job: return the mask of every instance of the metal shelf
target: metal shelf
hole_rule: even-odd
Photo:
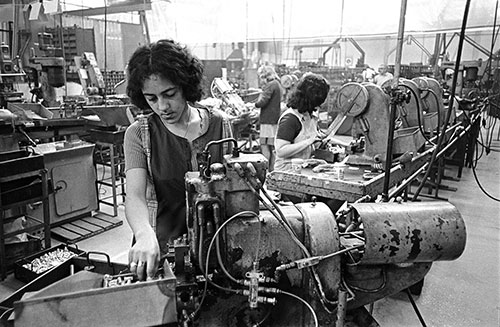
[[[32,232],[42,228],[44,233],[44,240],[45,248],[50,248],[51,244],[50,227],[50,221],[48,195],[48,186],[47,171],[45,168],[41,168],[28,172],[24,171],[16,174],[16,173],[8,176],[0,177],[0,187],[2,183],[4,183],[31,176],[39,176],[41,180],[41,195],[39,195],[13,202],[6,205],[2,204],[1,187],[0,190],[0,280],[5,279],[7,274],[7,259],[5,239],[19,234]],[[18,217],[24,216],[19,214],[15,215],[7,216],[8,209],[19,208],[22,210],[28,203],[40,202],[41,200],[43,204],[43,220],[37,219],[28,215],[24,215],[28,220],[32,222],[31,226],[20,229],[13,232],[5,233],[4,228],[4,224]]]

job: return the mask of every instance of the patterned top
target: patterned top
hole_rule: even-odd
[[[225,114],[216,109],[197,108],[201,111],[206,110],[201,116],[208,120],[208,131],[196,139],[191,143],[186,139],[170,132],[163,124],[158,115],[152,114],[141,117],[128,128],[125,134],[124,146],[126,171],[133,168],[143,168],[147,170],[147,181],[146,198],[149,211],[149,222],[156,232],[162,253],[168,249],[167,244],[170,239],[175,238],[187,232],[186,223],[186,200],[184,176],[189,171],[198,171],[197,154],[202,152],[208,142],[232,136],[230,123]],[[230,151],[225,143],[224,146],[214,146],[210,147],[212,162],[222,162],[222,156]]]

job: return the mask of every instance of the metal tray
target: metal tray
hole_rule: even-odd
[[[77,245],[71,245],[62,244],[50,248],[21,259],[16,261],[14,264],[14,274],[15,278],[23,282],[28,283],[32,281],[40,276],[47,271],[49,271],[64,263],[64,261],[59,263],[58,265],[51,268],[42,272],[38,273],[31,269],[25,267],[26,264],[30,264],[34,259],[39,258],[49,253],[59,250],[67,249],[69,251],[73,253],[77,256],[79,255],[83,255],[85,252],[78,249]]]

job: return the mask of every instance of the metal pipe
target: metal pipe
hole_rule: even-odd
[[[440,76],[439,69],[440,71],[439,64],[441,43],[441,39],[442,33],[437,33],[436,35],[434,49],[434,61],[433,74],[434,78],[440,78]]]
[[[400,74],[400,69],[401,65],[403,41],[405,21],[406,10],[407,6],[407,0],[402,0],[401,3],[400,17],[397,43],[398,41],[398,46],[396,50],[395,64],[393,84],[396,88],[397,86]]]
[[[412,200],[415,201],[423,188],[426,180],[430,174],[432,166],[434,163],[437,155],[443,142],[445,134],[444,130],[448,124],[451,114],[453,111],[453,104],[455,97],[456,86],[457,82],[461,58],[467,23],[467,19],[470,6],[470,0],[467,0],[465,8],[464,13],[460,35],[459,43],[457,53],[457,57],[455,63],[455,68],[454,72],[453,79],[448,108],[445,120],[443,123],[443,132],[439,136],[436,148],[431,157],[429,164],[429,168],[426,172],[423,179],[413,197]]]
[[[425,202],[383,203],[361,203],[352,205],[363,224],[365,235],[365,243],[363,256],[359,260],[359,265],[388,264],[441,261],[446,260],[454,260],[460,256],[465,249],[466,241],[466,229],[465,222],[455,206],[447,202],[441,201]]]
[[[388,195],[390,180],[390,172],[392,164],[392,159],[394,139],[395,122],[396,116],[397,107],[397,103],[395,99],[391,99],[390,110],[390,115],[388,135],[387,139],[388,141],[387,145],[385,165],[384,178],[384,184],[382,196],[384,201],[389,201]]]
[[[493,60],[494,52],[494,46],[496,42],[496,35],[495,37],[497,18],[499,1],[497,0],[496,3],[494,18],[494,21],[492,35],[491,46],[488,58],[487,67],[484,72],[483,75],[487,74],[487,79],[489,80],[491,76],[492,60]]]
[[[340,288],[338,294],[339,300],[337,314],[336,327],[343,327],[344,325],[346,315],[347,307],[347,292],[341,289]]]
[[[428,49],[419,41],[414,37],[411,35],[409,35],[410,42],[411,41],[413,41],[428,57],[429,59],[432,55]]]
[[[382,196],[384,201],[388,201],[388,193],[390,181],[390,172],[392,164],[392,159],[394,138],[395,120],[396,119],[397,103],[395,98],[391,98],[388,138],[387,137],[388,142],[386,154],[384,182],[384,186]],[[398,88],[398,83],[400,74],[400,70],[402,54],[403,40],[405,20],[405,16],[407,4],[407,0],[402,0],[401,5],[400,20],[398,34],[398,45],[396,53],[394,75],[392,89],[394,90]]]

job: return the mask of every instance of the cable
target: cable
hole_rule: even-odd
[[[252,217],[256,217],[260,221],[259,217],[255,212],[249,211],[243,211],[234,215],[229,218],[218,228],[213,237],[209,245],[207,252],[207,256],[205,266],[205,270],[201,272],[204,274],[205,280],[203,294],[199,304],[195,311],[189,315],[190,319],[194,318],[201,308],[204,301],[206,297],[208,287],[209,277],[205,272],[208,272],[208,268],[211,248],[212,248],[214,241],[217,237],[219,232],[230,222],[235,219],[245,215],[251,215]],[[238,294],[242,294],[242,290],[238,290],[228,289],[223,287],[217,284],[210,280],[210,283],[216,287],[223,289],[221,290],[232,292]],[[201,266],[200,269],[204,269]],[[201,253],[199,255],[201,258]],[[201,259],[198,260],[201,261]]]
[[[437,117],[438,121],[436,133],[439,135],[442,122],[441,121],[441,112],[440,108],[439,103],[443,101],[442,98],[440,100],[439,98],[435,91],[430,88],[428,88],[427,91],[433,95],[436,101],[437,108]],[[443,126],[443,129],[446,129],[446,126]]]
[[[426,326],[425,322],[415,302],[414,301],[410,291],[407,287],[405,290],[405,291],[408,296],[408,297],[415,312],[420,322],[423,327],[427,327]]]
[[[443,126],[447,126],[450,118],[453,106],[454,94],[455,94],[458,77],[459,68],[461,59],[467,21],[470,5],[471,0],[467,0],[465,6],[461,29],[459,42],[457,52],[457,57],[455,61],[455,67],[454,72],[450,99],[449,106]],[[444,140],[445,132],[442,132],[439,136],[436,148],[431,157],[429,164],[429,169],[425,173],[422,183],[420,183],[417,189],[412,198],[412,201],[416,201],[427,179],[431,172],[431,169],[436,159],[436,156]]]
[[[257,188],[254,187],[248,178],[245,177],[244,180],[247,185],[250,189],[257,197],[261,202],[270,212],[281,224],[290,235],[292,239],[304,253],[309,253],[307,249],[303,243],[298,239],[298,237],[293,229],[286,219],[283,213],[279,207],[269,195],[266,191],[257,184]],[[267,203],[263,199],[258,191],[261,191],[271,203],[272,207]],[[279,215],[274,212],[277,211]]]
[[[422,117],[421,116],[422,113],[419,101],[419,97],[413,89],[407,85],[403,84],[398,84],[398,86],[402,86],[411,91],[412,94],[415,99],[417,110],[418,127],[422,135],[426,140],[428,142],[432,145],[434,146],[435,145],[428,137],[423,129]],[[407,121],[407,125],[409,125],[408,123]]]
[[[478,179],[476,171],[477,161],[476,162],[476,163],[472,165],[472,169],[475,180],[477,184],[481,190],[486,196],[495,201],[500,202],[500,198],[496,198],[488,193],[484,188]],[[477,150],[476,152],[476,158],[477,156]]]
[[[14,311],[14,308],[10,308],[6,310],[0,315],[0,321],[4,321],[5,318]]]
[[[482,185],[479,180],[476,173],[476,169],[474,165],[472,168],[473,174],[477,184],[483,193],[490,198],[495,201],[500,202],[500,199],[494,197],[487,192]]]
[[[253,326],[253,327],[257,327],[262,326],[263,323],[268,319],[271,314],[272,310],[270,309],[268,309],[266,314],[259,322],[254,325]]]
[[[217,235],[216,240],[216,249],[217,259],[220,267],[224,274],[234,283],[242,285],[243,283],[242,281],[238,280],[232,276],[226,268],[223,260],[220,248],[220,241],[219,236],[221,235]],[[262,226],[260,223],[259,225],[257,241],[257,248],[255,258],[255,262],[258,262],[259,254],[259,248],[261,237]],[[216,227],[219,228],[218,224]]]
[[[287,292],[285,291],[281,291],[281,294],[283,294],[291,297],[298,300],[304,304],[310,311],[314,320],[315,326],[318,327],[319,325],[318,319],[316,314],[314,310],[310,304],[300,297],[292,293]]]
[[[222,259],[221,253],[220,250],[220,244],[219,237],[217,234],[216,243],[216,249],[217,259],[220,267],[223,272],[233,283],[238,284],[242,284],[242,283],[232,276],[226,268]],[[259,230],[260,231],[260,227]],[[260,232],[259,233],[260,236]]]
[[[259,186],[259,182],[256,177],[254,177],[257,181],[257,185],[260,191],[269,199],[273,206],[279,213],[280,217],[278,217],[274,211],[270,211],[278,220],[296,243],[301,249],[307,258],[311,258],[312,256],[309,251],[305,246],[297,237],[293,231],[289,226],[283,213],[279,207],[262,186]],[[338,305],[338,301],[333,301],[328,299],[324,291],[322,283],[316,270],[314,266],[310,266],[309,270],[312,275],[315,282],[314,284],[318,293],[320,296],[320,300],[322,304],[324,309],[329,313],[335,313],[332,309],[328,308],[327,304],[330,305]],[[252,190],[254,186],[250,186]],[[254,188],[254,193],[256,192]]]

